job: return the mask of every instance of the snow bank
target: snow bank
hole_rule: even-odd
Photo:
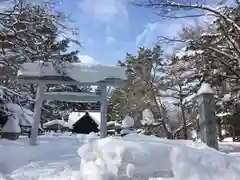
[[[159,178],[163,178],[177,180],[234,180],[240,178],[240,164],[236,157],[225,154],[208,147],[204,144],[200,143],[195,143],[191,141],[177,140],[169,140],[146,136],[129,134],[123,138],[117,137],[110,137],[94,141],[84,145],[80,148],[78,152],[81,158],[81,162],[80,179],[85,180],[100,180],[121,179],[144,180]]]

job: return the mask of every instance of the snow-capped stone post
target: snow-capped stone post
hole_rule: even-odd
[[[43,83],[39,83],[38,85],[38,89],[37,91],[35,104],[34,111],[33,123],[32,126],[30,138],[30,145],[35,146],[37,145],[37,141],[38,129],[40,124],[40,120],[42,105],[44,98],[43,100],[44,92],[44,85]]]
[[[100,130],[100,137],[103,138],[107,137],[107,86],[106,84],[102,84],[100,87],[101,97],[101,115]]]
[[[198,92],[199,115],[199,121],[200,133],[202,141],[206,143],[208,146],[213,148],[218,149],[217,129],[217,124],[216,120],[215,111],[214,92],[211,87],[208,83],[203,83],[201,86],[201,87]]]

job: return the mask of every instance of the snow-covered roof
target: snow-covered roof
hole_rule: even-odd
[[[44,123],[43,126],[45,128],[52,125],[58,124],[64,127],[69,127],[68,123],[63,120],[59,120],[58,119],[54,120]]]
[[[74,123],[75,123],[82,117],[87,113],[85,112],[71,112],[69,115],[68,122],[68,126],[71,127],[72,127]],[[101,112],[90,112],[92,111],[88,112],[89,115],[94,121],[98,126],[100,126],[101,120]]]
[[[21,78],[30,78],[28,77],[42,78],[48,76],[54,77],[55,76],[61,77],[62,76],[68,77],[79,82],[96,82],[107,81],[108,79],[125,80],[126,80],[125,69],[125,68],[117,66],[109,65],[99,65],[101,64],[88,65],[80,63],[66,63],[61,67],[59,71],[57,71],[54,67],[52,63],[40,62],[36,62],[34,63],[25,63],[20,66],[20,70],[18,72],[18,77]]]
[[[202,83],[201,87],[200,88],[197,93],[198,95],[203,94],[214,94],[214,92],[210,85],[211,84],[206,83]]]

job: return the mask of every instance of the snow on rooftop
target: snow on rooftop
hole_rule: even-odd
[[[240,178],[240,170],[239,161],[235,156],[228,155],[208,147],[204,143],[182,140],[172,140],[162,139],[155,137],[133,134],[129,134],[122,138],[116,137],[110,137],[93,141],[84,145],[78,150],[81,159],[80,180],[88,180],[92,179],[97,180],[123,179],[142,180],[154,179],[175,180],[235,180]]]
[[[214,94],[214,92],[210,85],[211,84],[206,83],[202,83],[202,84],[200,88],[197,93],[198,95],[205,94]]]
[[[83,115],[79,112],[71,112],[69,115],[68,120],[68,124],[70,128],[72,128],[74,123],[78,121],[82,116]]]
[[[47,122],[43,124],[43,127],[46,128],[53,125],[57,124],[62,126],[63,127],[69,127],[67,122],[63,121],[65,120],[61,120],[55,119],[57,120],[54,120]]]
[[[75,123],[82,117],[87,113],[85,112],[72,112],[69,114],[68,121],[68,125],[71,129],[74,123]],[[97,125],[100,126],[101,120],[101,112],[90,112],[92,111],[88,112],[90,117],[94,120]]]
[[[79,63],[66,63],[60,68],[59,72],[55,70],[52,63],[41,62],[37,62],[35,63],[25,63],[20,66],[20,70],[18,72],[18,76],[34,76],[38,77],[45,76],[67,76],[79,82],[98,82],[109,78],[125,80],[126,78],[125,72],[125,68],[117,66],[109,65],[104,65],[96,64],[90,65]]]

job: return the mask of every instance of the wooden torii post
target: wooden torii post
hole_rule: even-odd
[[[50,100],[73,101],[101,101],[101,114],[100,133],[100,137],[103,138],[107,136],[107,86],[118,86],[122,84],[126,78],[125,73],[125,69],[121,67],[116,66],[102,65],[85,65],[78,63],[69,63],[61,68],[61,73],[54,68],[52,63],[35,62],[37,63],[25,63],[21,65],[18,74],[18,79],[24,83],[37,84],[38,88],[36,96],[34,112],[35,112],[33,120],[34,119],[31,132],[30,143],[33,146],[37,145],[37,139],[38,129],[40,122],[41,111],[42,105],[44,100]],[[46,92],[44,86],[48,84],[57,84],[80,85],[85,85],[100,86],[100,95],[92,93],[60,92]]]

